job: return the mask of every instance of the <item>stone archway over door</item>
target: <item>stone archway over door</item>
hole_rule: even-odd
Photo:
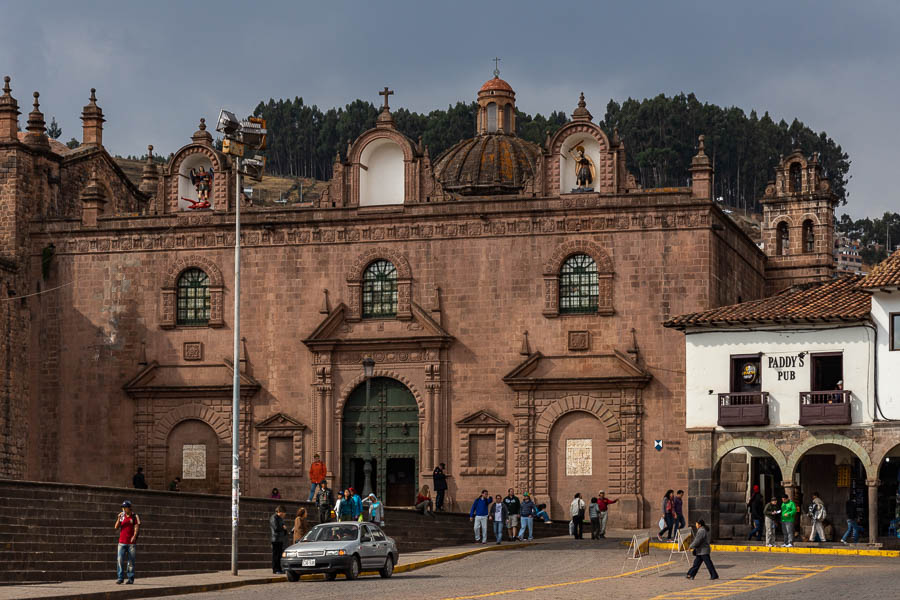
[[[607,428],[595,415],[584,411],[575,411],[564,415],[555,422],[550,432],[549,455],[549,506],[552,519],[565,520],[569,518],[569,505],[576,492],[580,492],[587,501],[599,491],[608,487]]]
[[[388,505],[405,506],[414,504],[419,466],[419,409],[414,395],[403,383],[388,377],[371,378],[368,402],[366,396],[366,383],[356,386],[344,406],[341,430],[342,486],[366,492],[366,469],[371,468],[368,474],[371,490]]]
[[[219,492],[220,447],[217,434],[206,422],[192,419],[183,421],[173,427],[167,438],[166,451],[166,481],[172,481],[177,475],[182,478],[180,491],[215,494]]]

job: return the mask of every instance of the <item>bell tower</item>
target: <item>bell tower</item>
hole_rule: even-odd
[[[763,249],[768,257],[766,269],[766,287],[768,295],[776,293],[794,285],[824,280],[834,276],[833,242],[834,232],[834,211],[837,199],[828,180],[822,176],[818,154],[806,157],[797,149],[789,155],[781,159],[777,168],[774,182],[769,182],[762,200],[763,212],[762,235]]]

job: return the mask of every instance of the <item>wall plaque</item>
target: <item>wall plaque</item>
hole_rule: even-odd
[[[592,439],[566,439],[566,476],[592,476]]]
[[[570,351],[585,351],[590,349],[590,335],[589,331],[568,331],[568,346]]]
[[[185,444],[183,447],[183,466],[182,479],[206,479],[206,444]]]
[[[202,342],[184,342],[183,347],[183,357],[185,361],[202,360]]]

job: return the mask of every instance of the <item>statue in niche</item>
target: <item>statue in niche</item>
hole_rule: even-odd
[[[590,158],[586,156],[584,147],[580,144],[576,144],[573,150],[569,150],[569,156],[575,161],[576,181],[579,187],[575,191],[589,191],[593,189],[591,186],[595,176],[595,169],[593,163]]]
[[[209,195],[211,189],[214,172],[212,168],[206,169],[200,168],[191,169],[190,174],[191,183],[193,184],[197,193],[198,200],[182,197],[182,200],[190,203],[190,209],[201,209],[210,208]]]

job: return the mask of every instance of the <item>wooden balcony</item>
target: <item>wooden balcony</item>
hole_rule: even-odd
[[[800,392],[800,408],[799,425],[846,425],[851,423],[851,390],[832,390],[828,391]]]
[[[719,402],[718,411],[718,425],[724,427],[755,426],[764,426],[769,424],[768,403],[768,392],[753,392],[749,393],[718,393]]]

